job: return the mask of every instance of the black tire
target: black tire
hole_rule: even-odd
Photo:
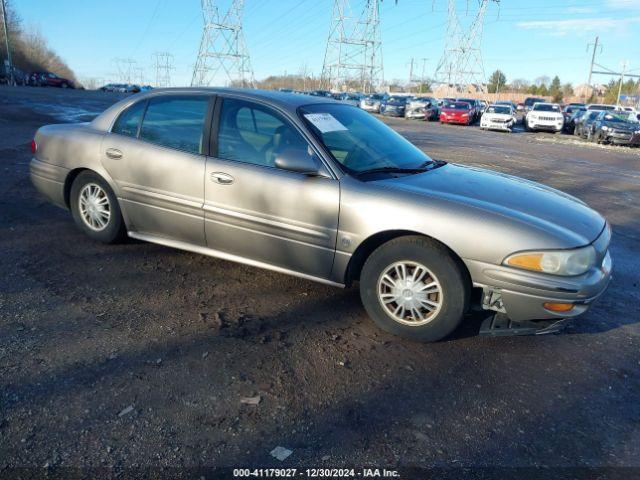
[[[70,193],[70,204],[72,215],[77,226],[86,234],[93,239],[106,244],[116,243],[123,240],[126,236],[126,230],[125,226],[116,196],[106,181],[96,173],[91,171],[83,171],[77,176],[73,182]],[[83,218],[80,212],[79,199],[80,194],[84,187],[90,184],[94,184],[99,186],[107,196],[110,213],[106,226],[99,230],[91,228]]]
[[[447,336],[458,327],[468,306],[470,291],[469,281],[454,258],[444,246],[428,238],[419,236],[403,236],[392,240],[378,247],[367,259],[362,269],[360,277],[360,293],[363,304],[368,314],[381,329],[396,335],[412,340],[427,342],[437,341]],[[393,318],[382,305],[378,295],[378,282],[384,272],[395,263],[400,261],[417,262],[430,270],[441,286],[440,308],[428,322],[417,326],[404,324]]]

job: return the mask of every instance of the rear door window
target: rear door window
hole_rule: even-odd
[[[163,146],[197,154],[204,154],[203,145],[205,120],[208,112],[210,98],[205,96],[179,97],[171,96],[167,97],[158,97],[150,100],[140,131],[140,139]]]
[[[131,137],[137,137],[139,126],[145,110],[147,102],[145,101],[140,101],[129,107],[122,112],[116,121],[112,129],[112,133],[115,133]]]

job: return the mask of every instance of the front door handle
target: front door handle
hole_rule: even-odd
[[[106,151],[107,158],[108,157],[112,159],[120,159],[124,156],[123,155],[122,151],[119,150],[114,148],[108,148]]]
[[[215,182],[219,184],[225,185],[229,185],[233,183],[234,182],[234,178],[230,175],[226,173],[222,172],[212,172],[210,175],[210,179]]]

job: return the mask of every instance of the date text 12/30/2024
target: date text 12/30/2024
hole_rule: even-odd
[[[399,478],[400,476],[397,470],[373,468],[351,469],[347,468],[343,469],[339,468],[311,468],[307,469],[285,468],[272,468],[242,469],[233,469],[233,476],[238,478],[247,477],[272,478],[293,478],[297,477],[308,478]]]

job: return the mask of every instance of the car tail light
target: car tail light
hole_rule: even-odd
[[[31,141],[30,147],[32,154],[35,154],[37,150],[37,144],[35,140],[35,139]]]

